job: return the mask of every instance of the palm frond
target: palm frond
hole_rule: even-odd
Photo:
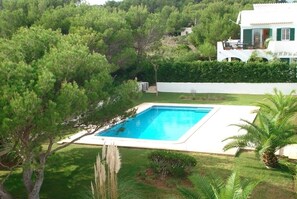
[[[222,141],[225,141],[229,139],[233,139],[234,140],[230,142],[223,147],[223,150],[226,151],[233,148],[237,148],[246,147],[248,144],[247,140],[246,140],[244,135],[242,136],[233,136],[228,138]]]
[[[221,194],[221,190],[216,189],[216,185],[215,187],[214,184],[209,184],[211,185],[214,196],[214,199],[220,199],[220,194],[221,196],[220,192]]]
[[[240,194],[242,199],[248,199],[257,185],[261,182],[259,181],[243,181],[242,184],[243,189],[242,190],[241,194]]]
[[[198,193],[194,191],[187,188],[181,187],[176,188],[180,191],[179,192],[183,195],[183,198],[190,199],[198,199],[202,198],[197,194]]]
[[[220,178],[216,176],[212,176],[207,178],[197,175],[190,176],[190,178],[196,188],[196,192],[185,188],[177,188],[180,192],[185,198],[189,198],[193,199],[197,198],[214,199],[241,199],[247,199],[250,195],[255,187],[259,183],[257,182],[241,181],[240,176],[234,171],[228,178],[226,182],[225,182]]]
[[[197,190],[198,194],[200,194],[200,198],[201,197],[209,199],[216,199],[215,192],[216,192],[213,188],[213,187],[208,179],[205,177],[197,175],[193,175],[189,177],[191,181],[194,185]]]
[[[247,133],[243,135],[233,136],[227,138],[222,141],[230,140],[234,140],[224,146],[223,150],[227,150],[233,148],[240,147],[244,147],[248,146],[251,147],[257,146],[261,144],[262,140],[265,140],[268,135],[267,131],[269,131],[262,122],[266,121],[270,121],[268,120],[264,120],[260,114],[259,122],[260,120],[260,125],[255,124],[250,122],[246,120],[242,120],[243,124],[236,124],[233,126],[238,126],[241,130],[245,130]]]
[[[239,177],[238,177],[236,172],[233,172],[228,178],[226,182],[225,188],[223,190],[221,196],[221,198],[234,198],[234,195],[235,197],[237,191],[241,189],[241,186]]]
[[[285,118],[291,118],[297,111],[297,101],[295,95],[294,97],[295,92],[294,90],[289,93],[288,95],[284,95],[281,91],[279,91],[276,89],[274,89],[274,95],[268,94],[265,99],[269,103],[261,103],[261,102],[257,104],[261,109],[262,112],[270,115],[278,120],[281,120]]]
[[[222,190],[224,188],[225,184],[224,180],[216,175],[211,175],[209,178],[209,182],[211,183],[213,188],[216,190],[219,190],[216,192],[220,192],[220,190]]]

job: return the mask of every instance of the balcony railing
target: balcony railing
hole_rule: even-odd
[[[256,48],[252,46],[240,42],[240,40],[227,40],[229,41],[217,42],[217,61],[221,61],[226,59],[231,60],[231,58],[237,58],[243,61],[247,61],[249,59],[253,52],[257,51],[255,52],[259,55],[257,56],[264,58],[268,60],[273,59],[273,55],[279,58],[297,58],[297,41],[271,41],[267,44],[267,48]]]
[[[230,39],[222,42],[223,44],[223,48],[224,50],[241,49],[266,49],[265,47],[259,48],[261,47],[256,48],[254,45],[247,43],[243,43],[239,40],[232,40]]]

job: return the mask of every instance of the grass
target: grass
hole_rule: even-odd
[[[191,94],[169,93],[160,93],[157,97],[156,94],[150,93],[144,93],[142,97],[135,103],[138,104],[146,102],[150,102],[171,103],[181,103],[202,104],[214,104],[235,105],[256,105],[256,102],[259,101],[263,100],[264,96],[262,95],[249,95],[221,94]],[[182,99],[185,98],[187,99]]]
[[[253,198],[261,199],[280,198],[296,198],[296,194],[293,187],[294,185],[293,176],[286,163],[286,158],[280,159],[281,167],[277,169],[269,169],[265,168],[262,162],[256,157],[254,152],[250,151],[251,152],[242,152],[237,158],[236,156],[234,164],[235,168],[234,169],[238,171],[242,177],[251,179],[260,180],[261,182],[256,188],[253,193]]]
[[[234,170],[238,172],[242,178],[254,180],[261,180],[261,182],[256,188],[251,198],[255,199],[292,198],[296,197],[294,190],[293,175],[286,166],[273,170],[266,169],[260,160],[256,158],[253,152],[244,151],[236,157],[195,153],[188,153],[196,158],[198,163],[193,172],[203,175],[217,175],[226,179]],[[72,145],[55,154],[49,158],[46,168],[44,183],[40,194],[41,198],[54,199],[66,199],[70,198],[75,199],[87,198],[90,191],[90,184],[93,179],[93,166],[97,155],[101,148],[97,146],[76,145]],[[176,188],[181,182],[176,179],[171,179],[166,182],[167,186],[155,186],[155,184],[148,184],[141,180],[141,174],[143,174],[148,164],[147,155],[152,150],[146,149],[121,148],[120,152],[122,159],[122,167],[119,173],[119,183],[121,186],[120,191],[125,197],[121,198],[134,198],[147,199],[151,198],[162,199],[170,199],[181,198]],[[191,100],[190,98],[180,99],[181,94],[161,93],[157,97],[153,94],[144,94],[137,103],[148,102],[197,103],[229,104],[246,105],[255,105],[255,102],[263,99],[262,95],[238,95],[210,94],[195,95],[195,100]],[[14,172],[5,185],[14,194],[15,198],[25,198],[25,190],[22,183],[20,170]],[[208,101],[203,99],[207,97],[210,99],[219,99],[215,101]],[[0,177],[4,172],[0,170]],[[286,163],[285,158],[282,162]],[[187,94],[191,97],[193,95]]]
[[[277,170],[268,170],[263,165],[255,156],[253,152],[243,152],[236,157],[195,153],[188,153],[197,159],[198,163],[193,172],[203,175],[218,175],[226,179],[234,169],[244,178],[262,181],[255,190],[252,198],[256,199],[291,198],[295,198],[293,187],[293,179],[292,175],[285,167]],[[101,149],[100,147],[80,145],[73,145],[50,157],[46,170],[45,180],[41,192],[41,198],[53,199],[86,198],[90,190],[90,183],[93,179],[93,166],[96,156]],[[147,155],[152,150],[146,149],[142,149],[120,148],[120,152],[122,159],[122,167],[119,173],[120,184],[124,184],[125,187],[124,194],[130,196],[129,198],[141,198],[145,199],[156,198],[181,198],[175,186],[180,181],[174,180],[168,181],[168,187],[158,187],[145,183],[140,180],[139,173],[145,170],[148,164]],[[25,193],[20,180],[21,174],[18,172],[13,174],[6,184],[15,195],[16,198],[24,198]]]

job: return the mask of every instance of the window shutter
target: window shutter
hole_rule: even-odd
[[[290,63],[290,59],[288,58],[280,58],[281,61],[286,63]]]
[[[281,29],[279,27],[277,30],[277,41],[281,41]]]
[[[243,43],[247,45],[247,46],[252,45],[252,29],[244,29],[243,32]]]
[[[269,38],[272,38],[272,29],[269,29]]]
[[[290,41],[294,41],[295,39],[295,29],[294,28],[290,28]]]

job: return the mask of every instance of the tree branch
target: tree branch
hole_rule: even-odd
[[[49,154],[50,155],[56,152],[57,151],[58,151],[70,145],[71,144],[72,144],[76,141],[88,135],[94,134],[97,130],[98,131],[101,126],[97,126],[95,129],[91,130],[84,134],[72,140],[71,141],[61,145],[61,146],[58,147],[52,150]]]
[[[4,184],[4,183],[9,177],[12,173],[14,169],[15,168],[19,166],[21,162],[19,159],[15,165],[11,167],[7,166],[0,162],[0,166],[8,170],[9,170],[9,172],[5,177],[0,183],[0,186]]]

